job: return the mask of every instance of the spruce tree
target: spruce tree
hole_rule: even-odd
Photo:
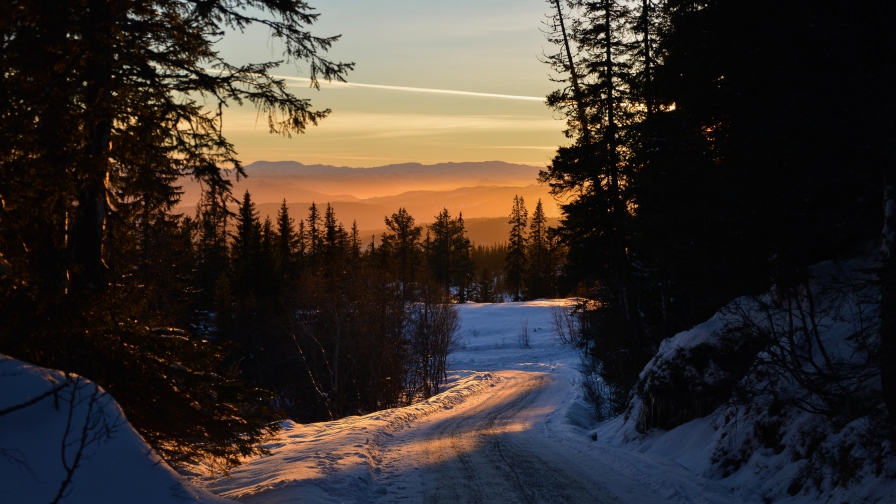
[[[307,219],[307,246],[309,259],[312,265],[316,266],[320,264],[323,251],[323,243],[324,239],[323,234],[324,230],[322,218],[316,204],[312,201]]]
[[[557,228],[548,227],[545,241],[547,249],[546,273],[547,275],[545,283],[548,297],[558,297],[563,292],[559,280],[564,267],[567,254],[567,251],[561,239],[560,232]]]
[[[3,4],[0,26],[2,40],[0,83],[0,258],[10,273],[0,273],[0,351],[45,366],[87,376],[113,393],[129,420],[154,447],[173,462],[214,456],[230,464],[258,451],[266,423],[256,412],[254,400],[222,367],[220,349],[187,330],[162,335],[151,328],[175,328],[185,320],[148,307],[139,293],[172,289],[169,279],[188,267],[182,263],[172,270],[162,248],[175,242],[186,260],[191,257],[172,217],[161,217],[177,197],[176,181],[187,176],[200,182],[207,191],[195,221],[201,285],[197,286],[208,307],[226,254],[224,232],[229,185],[224,167],[241,178],[242,166],[221,130],[224,104],[249,102],[264,116],[271,132],[289,136],[324,118],[328,112],[315,110],[307,99],[292,95],[283,80],[269,74],[279,61],[231,65],[218,54],[215,44],[223,33],[263,24],[283,48],[283,60],[309,64],[311,80],[341,78],[352,66],[329,61],[322,55],[336,39],[316,37],[306,30],[318,17],[306,3],[267,0],[114,2],[100,0],[45,2],[29,0]],[[137,276],[152,283],[132,283]]]
[[[284,199],[278,212],[276,224],[276,262],[281,278],[290,278],[297,273],[297,264],[300,260],[299,256],[302,237],[297,231],[295,227],[294,221],[289,215],[289,210],[285,199]]]
[[[279,293],[281,283],[277,277],[277,273],[280,269],[276,244],[278,237],[270,217],[266,216],[264,221],[261,226],[261,234],[259,251],[258,280],[257,288],[259,294],[269,299],[276,299]]]
[[[529,230],[526,254],[528,265],[524,279],[526,297],[533,299],[553,296],[550,289],[552,272],[550,266],[550,251],[548,243],[548,230],[547,221],[540,198],[531,219]]]
[[[353,220],[350,237],[350,243],[351,257],[353,261],[358,261],[361,256],[361,242],[358,229],[356,220]]]
[[[415,220],[404,207],[400,209],[390,217],[385,217],[385,222],[390,234],[384,234],[382,250],[388,251],[392,270],[401,284],[402,297],[408,300],[410,295],[409,286],[415,280],[420,258],[420,239],[423,227],[415,226]]]
[[[551,186],[553,195],[568,198],[561,208],[563,215],[561,233],[567,246],[566,277],[576,283],[571,288],[580,288],[599,303],[599,309],[590,311],[587,338],[595,342],[590,348],[592,358],[602,363],[603,377],[613,392],[611,410],[624,407],[628,392],[638,379],[638,372],[652,355],[653,349],[642,320],[641,298],[630,257],[634,201],[632,179],[636,168],[630,160],[635,149],[633,130],[640,118],[639,95],[632,87],[638,80],[634,56],[637,39],[630,34],[631,4],[615,0],[574,0],[569,3],[580,16],[574,20],[569,38],[579,51],[573,69],[556,60],[548,60],[558,72],[576,72],[584,91],[589,131],[575,130],[575,112],[567,105],[574,101],[574,90],[567,87],[548,96],[548,104],[570,118],[570,135],[576,138],[575,145],[560,148],[546,171],[541,172],[540,179]]]
[[[341,268],[343,263],[348,257],[350,250],[349,236],[342,223],[337,221],[335,211],[328,202],[324,217],[323,248],[324,261],[329,269],[337,268]]]
[[[234,287],[236,291],[254,292],[257,284],[261,260],[261,226],[255,205],[251,200],[250,192],[246,191],[236,213],[236,230],[232,237],[231,254],[231,270],[234,281]]]
[[[426,238],[423,245],[431,276],[441,287],[446,298],[452,298],[452,290],[456,290],[457,298],[460,302],[466,301],[469,286],[472,281],[473,265],[471,254],[472,245],[465,233],[465,227],[462,215],[455,219],[451,218],[447,209],[443,209],[428,228]]]
[[[306,257],[308,254],[308,235],[305,230],[305,221],[301,219],[298,222],[298,228],[296,234],[296,243],[297,247],[296,252],[296,268],[299,274],[303,272],[307,261]]]
[[[434,222],[428,226],[424,246],[430,271],[432,277],[442,288],[445,298],[450,297],[451,290],[453,266],[452,241],[451,217],[447,209],[443,209],[435,218]]]
[[[526,235],[526,228],[528,221],[528,213],[523,198],[515,195],[509,222],[511,226],[508,243],[508,250],[505,261],[505,283],[510,291],[513,301],[521,301],[523,297],[523,283],[527,270],[527,250],[528,239]]]
[[[458,302],[462,303],[466,302],[469,292],[470,287],[473,282],[474,266],[472,259],[472,244],[470,240],[466,235],[465,223],[463,217],[462,212],[459,212],[458,217],[451,222],[451,253],[454,257],[452,262],[453,268],[451,275],[452,281],[458,290]]]
[[[493,278],[487,269],[482,269],[477,280],[474,296],[474,301],[480,303],[491,303],[495,302],[495,297],[496,297],[493,286]]]
[[[202,195],[196,211],[196,239],[198,279],[200,294],[200,307],[206,310],[210,308],[214,298],[213,294],[219,278],[226,270],[229,262],[228,239],[228,223],[232,214],[228,209],[226,199],[219,194],[219,190],[213,187]]]

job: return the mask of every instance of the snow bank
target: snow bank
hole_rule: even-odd
[[[879,403],[879,382],[873,375],[843,382],[850,394],[872,409],[837,412],[834,417],[806,411],[827,406],[817,393],[806,391],[805,376],[812,377],[813,365],[826,369],[822,345],[835,368],[863,370],[862,363],[872,362],[876,335],[876,287],[869,280],[867,260],[844,263],[826,262],[811,269],[814,318],[797,318],[797,327],[818,328],[817,336],[798,353],[802,363],[789,372],[780,368],[781,352],[773,343],[786,332],[792,313],[800,313],[801,306],[777,301],[775,291],[761,297],[737,299],[707,322],[664,341],[654,359],[642,370],[640,383],[625,415],[601,425],[595,431],[603,443],[675,461],[695,473],[717,481],[745,501],[795,503],[896,502],[896,452],[883,424],[883,410],[872,406]],[[666,428],[650,428],[666,421]]]
[[[552,308],[570,306],[570,300],[537,300],[532,302],[460,305],[462,346],[451,356],[448,390],[424,402],[406,407],[327,422],[302,425],[285,421],[281,434],[269,447],[272,455],[253,459],[233,471],[230,478],[197,477],[194,482],[225,497],[249,503],[332,503],[421,502],[429,486],[433,455],[427,453],[427,444],[445,421],[454,426],[458,418],[490,414],[488,408],[500,408],[515,397],[514,387],[531,374],[544,377],[544,389],[511,426],[503,424],[544,460],[561,460],[571,469],[588,475],[596,484],[625,503],[735,504],[742,501],[713,480],[697,476],[680,464],[660,456],[644,454],[593,440],[595,418],[584,402],[579,389],[578,356],[573,347],[561,344],[552,324]],[[526,328],[530,333],[528,349],[520,344],[519,334]],[[472,440],[483,439],[478,431],[465,434]]]
[[[0,354],[0,490],[0,501],[20,504],[53,502],[57,498],[64,503],[181,503],[185,502],[214,503],[230,502],[192,486],[161,460],[130,425],[114,400],[99,387],[83,378],[37,367]]]
[[[381,445],[402,430],[429,416],[452,408],[478,393],[496,384],[498,380],[489,372],[473,374],[456,380],[450,389],[427,400],[407,407],[392,409],[361,416],[353,416],[329,422],[300,424],[290,421],[283,422],[281,433],[269,447],[272,456],[257,458],[233,471],[228,479],[216,476],[196,477],[195,482],[222,496],[246,502],[294,502],[301,495],[301,502],[316,503],[367,502],[387,493],[386,489],[377,479],[381,459],[379,453]]]

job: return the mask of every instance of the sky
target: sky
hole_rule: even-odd
[[[334,60],[355,62],[357,68],[346,77],[350,85],[324,85],[320,92],[308,88],[306,68],[290,64],[279,67],[275,73],[287,78],[296,95],[310,98],[315,109],[331,108],[333,113],[316,127],[289,139],[269,134],[264,122],[251,107],[232,106],[225,112],[224,131],[245,163],[261,160],[332,164],[339,166],[367,167],[404,162],[431,163],[496,160],[541,166],[546,165],[558,145],[565,143],[563,121],[544,105],[543,98],[557,86],[548,78],[549,68],[537,59],[542,52],[552,50],[540,29],[550,6],[543,0],[311,0],[321,16],[311,30],[316,36],[343,35],[327,55]],[[263,28],[254,28],[242,33],[228,33],[217,46],[225,60],[234,64],[278,60],[282,55]],[[468,92],[459,94],[394,88],[414,88]]]

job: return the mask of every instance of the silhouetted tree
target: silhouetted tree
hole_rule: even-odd
[[[548,227],[541,200],[539,199],[532,217],[529,230],[526,254],[528,262],[528,266],[524,279],[526,297],[532,299],[548,297],[552,296],[551,288],[554,274],[551,268],[550,248],[548,242]]]
[[[181,282],[183,296],[192,296],[188,275],[192,253],[174,216],[164,217],[179,194],[176,180],[187,176],[202,183],[207,192],[196,220],[203,302],[208,306],[226,243],[220,244],[230,186],[221,168],[232,168],[238,178],[244,173],[232,145],[221,134],[223,104],[250,102],[265,118],[271,133],[295,134],[328,115],[290,93],[284,82],[268,72],[281,62],[231,65],[218,54],[215,45],[223,32],[263,24],[282,45],[284,60],[309,63],[311,80],[341,78],[352,65],[332,62],[321,56],[337,38],[315,37],[306,30],[318,17],[306,3],[244,0],[195,2],[162,0],[150,3],[95,0],[46,3],[28,0],[0,6],[2,84],[0,90],[0,255],[5,266],[0,273],[0,350],[36,364],[87,376],[113,393],[131,422],[158,451],[175,462],[184,458],[216,457],[231,464],[258,451],[270,417],[257,416],[256,394],[241,390],[228,369],[220,368],[220,350],[186,329],[157,333],[152,328],[201,327],[183,297],[184,310],[161,309],[158,294]],[[162,249],[168,246],[183,253],[180,259]]]
[[[422,233],[422,227],[415,225],[414,218],[403,208],[399,208],[399,211],[384,219],[389,232],[383,234],[380,252],[388,256],[392,270],[401,284],[402,298],[408,299],[410,284],[415,281],[421,257],[421,249],[420,240]]]
[[[523,294],[523,281],[527,271],[527,257],[526,252],[528,241],[526,234],[526,227],[528,223],[528,213],[522,197],[515,196],[513,205],[508,223],[512,225],[509,237],[508,250],[505,262],[505,283],[510,291],[514,301],[521,301]]]
[[[443,209],[429,227],[423,245],[429,269],[433,279],[441,286],[446,298],[452,298],[452,288],[456,289],[457,299],[461,302],[466,301],[467,289],[471,282],[473,264],[471,257],[472,244],[465,234],[465,229],[462,214],[456,219],[452,219],[447,209]]]

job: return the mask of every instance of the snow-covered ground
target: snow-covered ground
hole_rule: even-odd
[[[760,450],[734,477],[723,478],[709,469],[711,443],[721,434],[718,414],[695,420],[670,431],[638,435],[622,417],[598,425],[581,399],[576,351],[558,341],[551,317],[552,308],[565,306],[567,301],[543,300],[519,303],[459,305],[462,324],[461,348],[452,355],[450,384],[443,393],[415,405],[329,422],[302,425],[289,422],[270,446],[271,455],[246,461],[228,477],[194,475],[190,484],[160,461],[125,421],[117,405],[88,382],[78,379],[59,390],[59,400],[49,397],[28,408],[0,416],[0,503],[52,502],[66,476],[63,460],[71,467],[77,446],[70,443],[63,453],[62,444],[77,439],[85,420],[101,417],[114,431],[89,444],[62,502],[225,502],[225,498],[250,503],[323,503],[460,502],[715,503],[763,502],[762,492],[791,478],[796,466]],[[0,357],[0,411],[66,383],[64,375]],[[896,485],[878,479],[874,486],[835,493],[841,502],[896,502]],[[803,494],[783,498],[791,504],[816,502],[817,495]],[[519,336],[523,323],[530,333],[528,349]],[[713,321],[692,331],[710,330]],[[70,410],[72,426],[64,439]]]
[[[355,502],[523,502],[726,503],[741,502],[718,483],[696,476],[681,465],[657,454],[644,454],[591,439],[594,423],[579,394],[576,352],[558,342],[551,319],[551,308],[567,302],[544,300],[520,303],[460,305],[463,347],[453,355],[450,389],[420,404],[331,422],[303,425],[287,422],[269,457],[252,460],[232,472],[231,477],[196,481],[223,497],[254,503],[321,502],[326,503]],[[519,336],[522,323],[527,322],[531,348],[522,348]]]
[[[753,390],[774,392],[755,393],[747,403],[726,403],[702,418],[692,420],[667,431],[658,428],[641,435],[636,427],[641,413],[648,415],[648,401],[635,394],[626,413],[595,428],[603,442],[635,452],[664,457],[718,482],[744,501],[794,504],[896,503],[896,460],[892,438],[886,434],[879,410],[835,419],[794,406],[797,399],[806,404],[819,404],[793,377],[792,369],[775,374],[769,371],[770,353],[781,350],[767,347],[757,357],[740,384]],[[829,359],[842,369],[857,369],[869,362],[876,368],[876,360],[869,358],[862,337],[874,341],[878,319],[876,282],[868,280],[874,264],[865,257],[844,262],[827,261],[811,267],[817,339],[810,340],[811,355],[818,363],[823,361],[820,348],[823,344]],[[650,397],[650,388],[658,383],[660,389],[676,380],[686,379],[690,390],[704,390],[726,373],[713,361],[700,370],[680,357],[702,344],[722,349],[727,328],[739,328],[748,320],[767,331],[772,324],[781,338],[789,326],[799,328],[802,318],[793,323],[784,304],[776,306],[770,293],[755,298],[745,297],[733,301],[708,321],[663,341],[655,358],[642,370],[641,377],[645,397]],[[868,402],[879,400],[879,375],[873,374],[855,382],[842,381],[852,394]],[[669,371],[682,363],[688,368],[685,373]],[[802,356],[801,369],[809,369],[808,358]],[[739,338],[751,337],[737,332]]]
[[[130,503],[139,504],[223,503],[228,501],[192,485],[163,462],[128,423],[117,404],[102,389],[85,379],[37,367],[0,355],[0,503],[19,504],[61,502],[67,504]]]

